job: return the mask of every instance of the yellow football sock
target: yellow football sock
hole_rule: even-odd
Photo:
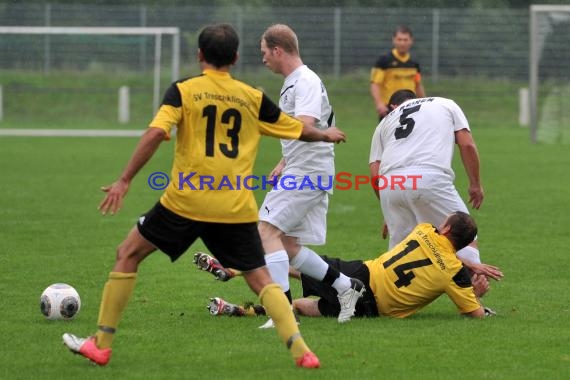
[[[290,305],[280,286],[274,283],[263,288],[259,295],[260,301],[267,313],[273,320],[278,333],[282,341],[286,344],[292,355],[296,359],[302,357],[305,353],[311,351],[305,343],[299,331],[297,323]]]
[[[230,268],[228,268],[229,271],[233,273],[234,276],[242,276],[243,274],[242,272],[236,269]]]
[[[110,272],[104,288],[99,311],[98,324],[98,330],[96,334],[96,340],[98,348],[107,348],[111,347],[112,341],[122,313],[125,308],[134,289],[136,277],[136,273]]]

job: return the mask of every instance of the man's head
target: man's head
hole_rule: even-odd
[[[405,89],[403,90],[399,90],[394,93],[390,98],[388,103],[391,109],[393,109],[397,107],[401,104],[408,100],[417,98],[416,94],[413,91]]]
[[[198,38],[198,44],[200,59],[202,59],[207,63],[217,68],[228,66],[234,64],[237,59],[239,42],[239,38],[234,28],[228,24],[215,24],[206,27],[202,30]]]
[[[261,38],[261,50],[263,63],[272,71],[276,73],[283,73],[283,58],[287,56],[299,57],[299,46],[297,37],[294,31],[286,25],[282,24],[276,24],[269,27],[263,34]]]
[[[465,212],[457,211],[448,216],[447,218],[438,229],[439,233],[447,237],[451,242],[456,250],[457,251],[469,245],[475,238],[478,231],[477,226],[473,218]]]
[[[413,44],[413,34],[410,28],[404,25],[400,25],[394,29],[392,37],[393,46],[397,50],[400,55],[404,55],[408,53],[410,49]]]

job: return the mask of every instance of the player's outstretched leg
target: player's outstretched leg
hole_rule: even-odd
[[[219,316],[223,315],[232,316],[265,316],[266,312],[263,306],[254,304],[253,302],[247,302],[243,305],[239,305],[233,304],[225,300],[220,297],[210,298],[210,303],[206,307],[212,316]]]
[[[245,316],[246,314],[244,309],[238,305],[233,304],[226,301],[219,297],[215,297],[210,299],[210,304],[206,307],[209,311],[211,315],[216,316],[224,315],[233,316]]]
[[[266,286],[262,289],[259,295],[261,304],[263,305],[267,313],[273,320],[277,331],[282,340],[287,346],[295,360],[297,366],[303,368],[320,368],[320,362],[317,356],[308,348],[301,335],[289,303],[280,286],[274,283]]]
[[[351,278],[351,287],[343,293],[338,295],[339,302],[341,308],[338,317],[338,322],[343,323],[349,321],[355,312],[355,307],[358,299],[362,297],[365,291],[364,284],[359,280],[355,278]]]
[[[236,275],[233,271],[222,266],[217,259],[205,253],[201,252],[197,252],[194,256],[193,260],[195,264],[199,269],[212,273],[217,280],[224,281],[228,281]]]
[[[94,337],[83,338],[67,333],[63,335],[63,343],[73,353],[82,355],[96,364],[103,366],[107,364],[111,356],[111,344],[121,316],[134,289],[136,278],[136,273],[111,272],[106,283],[104,288],[99,311],[98,326],[98,330]]]
[[[65,333],[63,336],[63,343],[72,353],[81,355],[98,365],[105,366],[109,362],[112,352],[111,348],[100,349],[96,346],[95,337],[81,338],[69,333]]]

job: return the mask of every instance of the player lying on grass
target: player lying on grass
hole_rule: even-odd
[[[457,251],[470,243],[477,234],[477,227],[472,217],[463,212],[455,212],[449,216],[439,228],[427,223],[420,224],[401,242],[391,250],[374,259],[349,261],[324,257],[325,261],[348,276],[360,279],[368,289],[357,303],[355,316],[360,317],[366,316],[373,317],[381,315],[399,318],[404,318],[418,311],[445,293],[452,299],[461,314],[471,317],[481,318],[495,313],[490,309],[483,307],[479,299],[489,288],[488,275],[475,273],[471,276],[469,272],[456,255]],[[310,316],[337,316],[340,309],[336,292],[331,287],[304,275],[300,275],[304,297],[315,296],[320,298],[305,298],[293,300],[294,309],[301,315]],[[233,315],[258,315],[264,312],[262,307],[254,305],[237,306],[226,302],[220,298],[214,298],[208,307],[212,315],[228,314]],[[212,272],[218,279],[229,279],[238,273],[219,266],[216,260],[205,254],[196,254],[195,259],[200,268]],[[481,264],[489,276],[498,280],[503,276],[499,269],[491,265]]]

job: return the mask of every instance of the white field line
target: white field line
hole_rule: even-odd
[[[86,129],[84,130],[72,129],[5,129],[0,128],[0,136],[35,137],[139,137],[143,134],[144,130],[94,130]]]

